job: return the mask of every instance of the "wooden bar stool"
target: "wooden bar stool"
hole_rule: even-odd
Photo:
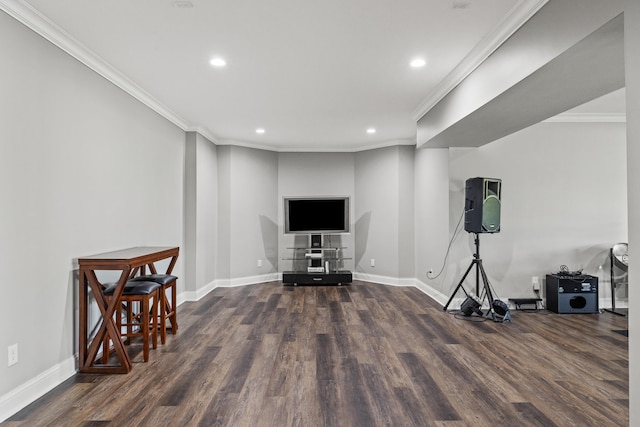
[[[176,308],[177,310],[176,293],[176,289],[177,277],[169,274],[156,274],[140,275],[129,280],[129,283],[144,282],[153,282],[157,283],[162,287],[159,291],[159,317],[160,321],[159,330],[161,337],[161,342],[164,346],[166,342],[167,320],[170,322],[172,334],[176,334],[178,328]],[[167,297],[167,291],[170,291],[170,301]]]
[[[151,338],[152,347],[157,349],[157,342],[158,328],[157,315],[152,315],[158,312],[158,305],[161,299],[160,294],[161,285],[155,282],[149,281],[137,281],[135,282],[128,282],[123,292],[121,299],[125,313],[126,321],[122,324],[122,316],[121,312],[116,312],[116,321],[117,327],[120,332],[121,337],[125,337],[125,344],[129,344],[131,337],[142,337],[143,343],[143,356],[144,362],[147,362],[149,357],[149,338]],[[112,297],[115,289],[115,284],[107,285],[103,292],[104,296],[108,300]],[[107,341],[103,348],[103,355],[105,362],[109,357],[109,346]],[[138,302],[140,305],[139,309],[134,311],[133,304]],[[127,329],[123,331],[123,326]]]

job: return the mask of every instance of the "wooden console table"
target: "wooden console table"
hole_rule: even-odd
[[[179,247],[136,247],[90,256],[78,258],[79,271],[79,371],[85,373],[128,373],[132,367],[132,362],[121,339],[115,322],[114,315],[121,302],[120,298],[129,279],[139,271],[143,273],[147,267],[155,274],[154,262],[171,258],[166,274],[171,274],[179,254]],[[108,305],[102,293],[102,285],[98,280],[95,272],[102,270],[120,270],[121,274],[112,298]],[[88,291],[90,287],[100,312],[101,317],[98,330],[93,338],[88,336]],[[119,364],[102,363],[97,358],[98,351],[103,341],[109,337],[113,343],[115,352]]]

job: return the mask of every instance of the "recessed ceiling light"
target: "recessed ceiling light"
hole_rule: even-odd
[[[263,134],[265,133],[265,129],[263,128],[257,128],[255,132],[258,134]]]
[[[411,67],[416,68],[418,68],[422,67],[426,65],[426,61],[424,59],[420,58],[415,58],[417,59],[413,59],[410,63]]]
[[[188,0],[176,0],[171,2],[172,6],[178,8],[193,8],[194,6],[192,2]]]
[[[217,57],[210,60],[210,64],[215,67],[219,67],[218,68],[226,66],[226,62],[223,58]]]
[[[374,134],[376,133],[376,129],[374,128],[369,128],[365,131],[369,134]]]
[[[470,7],[470,2],[464,1],[454,1],[451,6],[452,9],[466,9]]]

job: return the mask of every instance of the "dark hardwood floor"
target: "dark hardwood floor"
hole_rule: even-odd
[[[443,311],[441,306],[413,287],[393,287],[356,281],[352,285],[339,287],[285,286],[278,282],[232,288],[218,288],[198,302],[183,303],[178,310],[180,328],[177,335],[168,335],[167,344],[151,352],[149,363],[143,363],[139,344],[130,345],[135,367],[128,375],[100,375],[78,374],[4,422],[1,426],[408,426],[628,426],[628,360],[627,337],[613,331],[627,329],[627,318],[608,313],[559,315],[545,311],[534,312],[512,311],[512,323],[465,321]]]

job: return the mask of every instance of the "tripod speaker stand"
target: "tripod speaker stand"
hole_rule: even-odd
[[[473,259],[448,301],[444,307],[445,312],[458,291],[462,289],[466,296],[471,297],[462,285],[474,266],[476,275],[476,295],[480,296],[480,279],[482,279],[484,292],[489,304],[489,309],[483,317],[487,318],[491,317],[493,321],[502,321],[511,320],[508,308],[502,301],[494,299],[483,265],[479,249],[480,245],[478,233],[474,233],[475,254],[473,255]],[[495,312],[497,307],[500,312]]]

